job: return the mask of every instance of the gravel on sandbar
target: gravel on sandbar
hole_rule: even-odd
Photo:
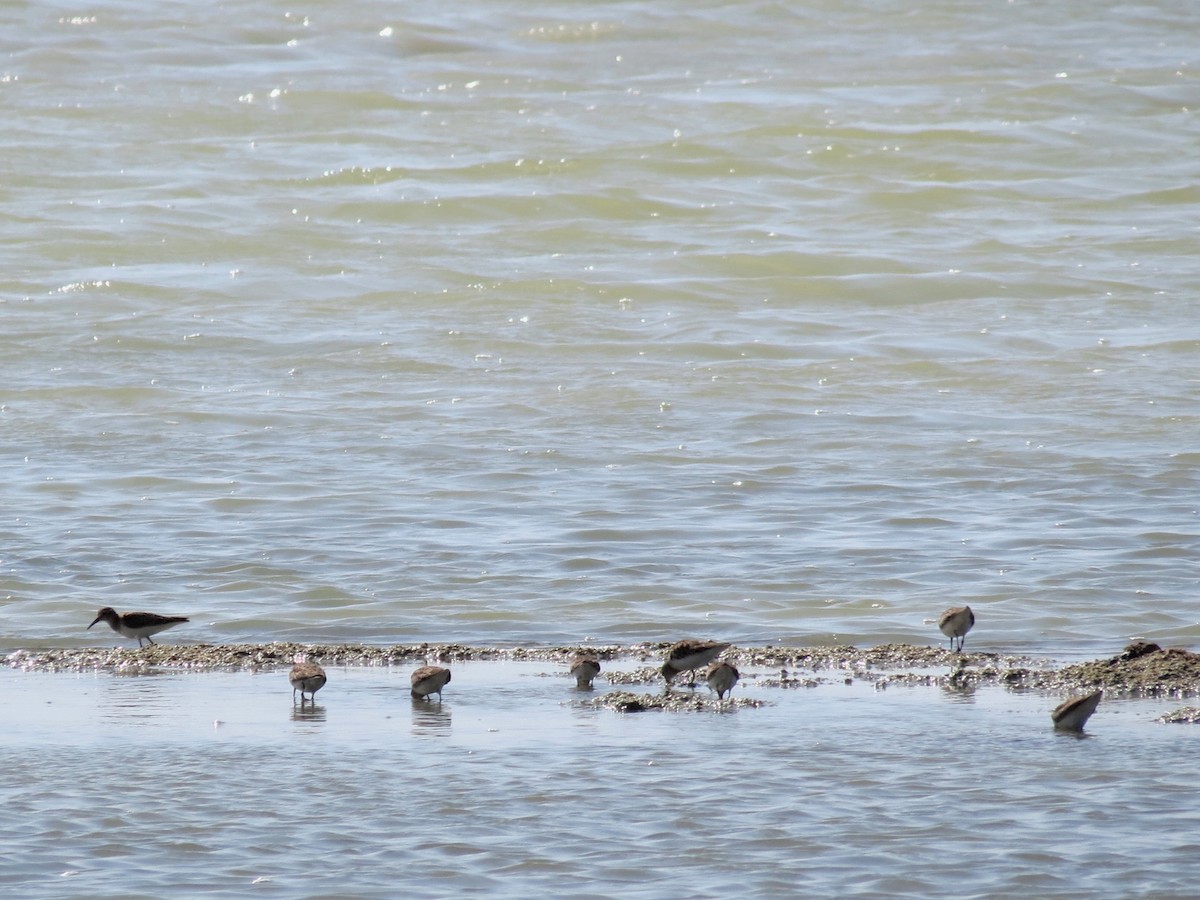
[[[866,680],[883,689],[891,685],[928,686],[968,689],[992,683],[1010,688],[1066,693],[1104,689],[1108,694],[1130,696],[1200,696],[1200,655],[1184,649],[1166,649],[1139,641],[1113,657],[1063,667],[1046,658],[976,652],[960,653],[937,647],[891,644],[874,647],[731,647],[723,656],[764,687],[794,688]],[[604,660],[644,662],[632,671],[606,669],[605,675],[613,684],[630,685],[660,682],[659,665],[670,642],[604,646],[494,647],[430,643],[388,646],[307,644],[276,642],[261,644],[215,645],[152,645],[141,648],[49,648],[12,650],[5,658],[9,667],[34,672],[73,672],[101,670],[133,674],[171,669],[193,671],[267,671],[290,667],[299,656],[326,665],[361,667],[476,661],[530,661],[565,665],[574,654],[584,650]]]

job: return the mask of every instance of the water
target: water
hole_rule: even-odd
[[[534,644],[709,637],[751,643],[936,641],[930,617],[964,601],[977,611],[976,649],[1107,657],[1133,636],[1195,648],[1197,527],[1195,78],[1191,4],[849,3],[564,4],[367,4],[309,9],[255,0],[210,6],[100,2],[85,9],[50,2],[0,10],[0,91],[6,114],[0,231],[0,649],[116,642],[85,627],[101,605],[191,616],[170,640]],[[983,823],[1003,821],[980,791],[1000,779],[1014,832],[1042,834],[1075,816],[1061,774],[1079,752],[1109,778],[1085,830],[1099,847],[1130,847],[1168,812],[1112,784],[1174,789],[1185,732],[1145,724],[1072,744],[1043,733],[1046,697],[999,718],[1011,732],[945,727],[948,699],[915,691],[914,732],[894,716],[821,714],[853,730],[829,754],[859,753],[857,777],[895,791],[896,821],[859,796],[818,830],[792,831],[803,802],[756,838],[754,893],[1002,893],[1011,891],[1170,894],[1195,875],[1180,857],[1138,847],[1150,864],[1045,840],[1022,850],[923,796],[951,748],[982,768],[954,774]],[[695,818],[692,773],[710,771],[702,750],[685,751],[673,779],[632,787],[641,741],[696,727],[710,750],[720,738],[779,748],[784,704],[743,714],[604,725],[611,766],[600,806],[647,825],[607,840],[600,824],[555,817],[571,848],[525,864],[465,851],[443,832],[411,858],[466,880],[445,882],[424,868],[411,893],[553,891],[564,868],[595,892],[679,893],[654,868],[694,851],[698,894],[745,885],[745,861]],[[173,779],[191,830],[244,798],[286,796],[257,759],[283,759],[294,737],[274,695],[259,738],[222,745],[220,764],[178,719],[179,740],[122,725],[112,762],[201,773],[208,804]],[[324,740],[365,742],[325,756],[337,790],[322,815],[355,822],[352,785],[374,785],[392,801],[405,789],[371,737],[378,715],[335,727],[345,696],[330,694]],[[71,706],[68,718],[8,731],[0,749],[30,753],[39,779],[66,786],[93,769],[87,735],[110,728]],[[421,812],[474,809],[485,794],[492,823],[536,794],[509,774],[503,752],[477,748],[468,779],[430,778]],[[136,841],[146,803],[102,768],[61,807],[93,818],[79,859],[119,858],[102,834],[110,811],[115,841]],[[330,877],[283,859],[287,893],[383,892],[402,842],[376,810],[369,857]],[[732,771],[805,801],[836,777],[832,764],[774,774],[767,754],[745,752]],[[200,885],[190,849],[139,891],[247,890],[243,870]],[[567,748],[532,757],[556,777],[548,802],[560,812],[583,766]],[[43,878],[74,865],[56,855],[68,825],[22,837]],[[238,825],[238,855],[286,844],[283,816]],[[180,711],[221,685],[207,677],[157,680]],[[40,881],[34,893],[121,891],[117,882]],[[503,836],[545,835],[531,814]],[[881,852],[898,820],[914,839]],[[1020,782],[1007,780],[1026,755],[1035,762]],[[239,771],[231,789],[211,775]]]
[[[312,711],[296,712],[282,673],[139,676],[4,674],[6,695],[18,697],[1,754],[8,775],[6,843],[16,854],[0,879],[16,895],[156,896],[164,893],[287,896],[445,896],[451,893],[667,896],[705,896],[848,893],[868,896],[1001,895],[1027,889],[1039,895],[1186,896],[1196,874],[1191,740],[1178,728],[1149,724],[1153,701],[1117,701],[1101,706],[1083,737],[1052,731],[1046,698],[991,689],[962,693],[829,682],[814,689],[771,690],[758,685],[750,672],[734,694],[767,702],[764,707],[691,714],[618,714],[588,707],[560,668],[534,663],[462,663],[440,703],[408,700],[406,671],[334,668]],[[54,743],[51,761],[36,753]]]

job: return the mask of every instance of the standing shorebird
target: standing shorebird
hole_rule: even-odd
[[[100,621],[105,622],[116,632],[127,638],[136,638],[141,648],[143,639],[153,645],[152,635],[189,621],[187,617],[175,616],[166,616],[145,612],[134,612],[119,614],[111,607],[106,607],[99,610],[89,629]]]
[[[290,683],[293,688],[293,701],[295,705],[295,695],[299,690],[301,707],[305,704],[305,693],[309,694],[309,701],[315,705],[315,693],[325,685],[327,681],[326,673],[321,666],[315,663],[304,661],[297,661],[290,673],[289,677]]]
[[[1051,715],[1055,728],[1062,730],[1077,731],[1082,731],[1085,724],[1097,707],[1102,697],[1102,691],[1097,691],[1089,695],[1068,699],[1053,710]]]
[[[442,689],[451,679],[451,673],[448,668],[426,665],[418,668],[411,674],[411,694],[414,699],[426,698],[431,694],[437,693],[440,702]]]
[[[723,701],[725,693],[731,694],[733,688],[739,681],[739,672],[731,663],[720,661],[711,664],[706,673],[706,681],[709,687],[718,694],[718,699]]]
[[[942,633],[951,638],[951,650],[957,649],[962,652],[966,634],[970,631],[975,622],[975,617],[969,606],[948,609],[939,616],[938,626]],[[959,645],[955,647],[956,637]]]
[[[570,673],[576,680],[577,690],[591,690],[593,686],[592,682],[601,670],[598,659],[595,655],[584,653],[579,653],[571,660]]]
[[[669,687],[677,674],[689,670],[692,674],[691,686],[695,687],[695,670],[713,661],[718,655],[732,645],[727,642],[688,640],[682,640],[671,647],[660,671]]]

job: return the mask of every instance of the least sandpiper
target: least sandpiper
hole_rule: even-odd
[[[100,621],[105,622],[116,632],[127,638],[136,638],[141,648],[143,639],[153,645],[152,635],[189,621],[187,617],[175,616],[166,616],[145,612],[134,612],[119,614],[111,607],[106,607],[99,610],[89,629]]]
[[[451,679],[451,673],[448,668],[426,665],[415,670],[411,676],[411,693],[414,699],[426,698],[431,694],[437,693],[440,702],[442,689]]]
[[[305,692],[310,695],[308,699],[315,704],[315,693],[325,685],[327,681],[326,673],[320,665],[310,662],[297,662],[293,667],[290,673],[289,678],[293,691],[293,702],[295,703],[296,692],[300,691],[300,700],[302,707],[305,702]]]
[[[1097,707],[1102,697],[1102,691],[1097,691],[1089,695],[1072,698],[1064,702],[1054,709],[1051,715],[1055,728],[1063,730],[1076,731],[1082,731],[1085,724]]]
[[[671,647],[660,671],[669,687],[675,676],[684,671],[690,671],[692,676],[691,686],[695,687],[695,670],[711,662],[732,644],[726,642],[691,640],[682,640]]]
[[[969,606],[948,609],[939,616],[938,626],[942,633],[951,638],[951,649],[962,652],[966,634],[970,631],[975,622],[975,617]],[[956,649],[955,644],[956,637],[959,641]]]
[[[730,693],[739,680],[739,672],[732,664],[722,661],[711,664],[706,673],[706,681],[709,687],[718,694],[718,699],[723,701],[725,693]]]
[[[577,689],[582,690],[589,690],[593,687],[592,682],[601,669],[598,659],[595,655],[580,653],[573,658],[570,665],[570,674],[576,679]]]

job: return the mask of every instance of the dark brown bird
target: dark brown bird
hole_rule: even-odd
[[[315,704],[315,693],[327,683],[326,673],[319,664],[308,662],[298,662],[293,666],[289,677],[290,683],[293,688],[293,700],[295,704],[295,694],[299,690],[301,706],[305,704],[305,693],[309,694],[309,701]]]
[[[948,609],[941,614],[938,621],[938,626],[942,633],[951,638],[951,649],[962,652],[966,634],[970,631],[975,622],[975,617],[969,606]],[[959,645],[955,647],[956,637]]]
[[[1082,731],[1087,721],[1097,708],[1102,696],[1103,691],[1097,691],[1089,695],[1068,699],[1053,710],[1051,714],[1055,728],[1063,730],[1076,731]]]
[[[581,653],[576,655],[572,660],[570,666],[570,673],[576,680],[577,690],[591,690],[593,686],[592,682],[601,670],[598,658],[592,654]]]
[[[737,669],[730,663],[722,661],[711,663],[706,674],[706,681],[709,687],[718,694],[718,699],[723,700],[726,693],[731,694],[733,688],[738,682],[740,677]]]
[[[417,699],[426,698],[431,694],[437,693],[440,702],[442,689],[451,679],[451,671],[446,668],[426,665],[418,668],[411,674],[411,695]]]
[[[175,616],[165,616],[154,613],[142,612],[134,612],[119,614],[111,607],[106,607],[99,610],[89,629],[100,621],[105,622],[116,632],[127,638],[137,638],[140,648],[144,639],[153,645],[152,635],[189,621],[187,617]]]
[[[670,649],[660,671],[669,687],[678,673],[688,671],[692,673],[691,686],[695,686],[695,670],[710,663],[722,652],[732,645],[728,642],[706,641],[688,639],[677,642]]]

